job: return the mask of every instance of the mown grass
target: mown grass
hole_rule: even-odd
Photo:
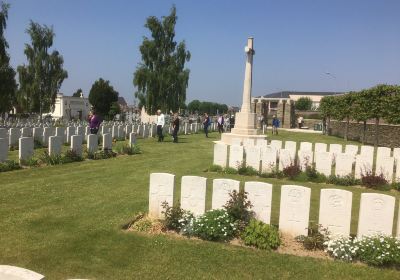
[[[169,142],[158,143],[153,139],[139,140],[143,154],[131,156],[121,156],[105,160],[87,161],[55,166],[50,166],[0,173],[0,263],[23,267],[42,273],[49,279],[84,278],[95,279],[304,279],[395,279],[400,278],[400,273],[394,270],[380,269],[331,261],[291,256],[223,244],[175,238],[164,236],[150,236],[121,231],[121,227],[138,211],[146,211],[148,206],[148,194],[149,174],[153,172],[168,172],[176,175],[176,201],[180,193],[180,180],[183,175],[196,175],[208,177],[207,208],[210,204],[212,179],[223,176],[203,171],[212,164],[213,142],[220,136],[213,132],[207,140],[202,134],[191,136],[181,136],[178,145]],[[272,223],[278,223],[280,185],[294,182],[282,180],[234,175],[223,175],[243,182],[253,180],[269,182],[274,185]],[[311,220],[318,218],[318,202],[320,189],[331,185],[305,183],[301,184],[312,188]],[[353,218],[357,218],[360,193],[368,190],[352,187],[345,187],[353,192]],[[391,195],[400,196],[394,191]],[[353,222],[352,231],[357,223]]]

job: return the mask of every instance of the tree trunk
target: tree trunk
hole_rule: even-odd
[[[379,118],[376,118],[375,123],[375,141],[374,145],[376,149],[378,147],[379,137],[378,132],[379,134]]]
[[[366,142],[366,132],[367,124],[365,120],[363,122],[363,129],[362,144],[364,145]]]
[[[347,117],[345,128],[344,140],[347,141],[348,141],[348,137],[349,123],[349,117]]]
[[[327,134],[330,135],[331,135],[331,120],[329,115],[328,119]]]

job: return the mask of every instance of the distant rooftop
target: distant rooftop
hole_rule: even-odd
[[[267,94],[261,97],[268,98],[289,98],[289,95],[300,95],[319,96],[323,96],[338,95],[345,94],[342,92],[310,92],[292,91],[281,91],[279,92]],[[257,97],[260,98],[261,96]]]

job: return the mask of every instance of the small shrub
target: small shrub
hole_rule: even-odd
[[[37,149],[45,147],[44,146],[42,142],[36,139],[34,139],[34,149]]]
[[[332,175],[328,177],[327,182],[328,184],[332,184],[344,186],[349,186],[358,185],[360,184],[360,180],[355,179],[352,175],[342,176],[341,176]]]
[[[194,216],[190,211],[183,210],[180,206],[181,205],[175,206],[169,206],[167,202],[162,202],[162,206],[164,210],[162,213],[164,214],[163,226],[168,230],[171,230],[179,233]]]
[[[396,189],[394,190],[400,191],[400,182],[393,182],[391,186],[391,188]]]
[[[282,171],[274,169],[271,170],[273,171],[266,173],[262,173],[261,172],[260,177],[267,178],[274,178],[281,179],[285,177],[285,176]]]
[[[14,151],[19,150],[19,146],[17,145],[10,145],[9,149],[10,151]]]
[[[0,172],[5,172],[15,170],[21,169],[21,167],[18,162],[12,160],[8,160],[4,162],[0,162]]]
[[[326,247],[325,250],[329,255],[335,259],[338,259],[344,261],[349,262],[353,261],[356,257],[358,249],[358,248],[354,243],[352,239],[348,237],[338,237],[337,239],[329,240],[325,241],[324,246]]]
[[[361,184],[366,187],[378,190],[386,190],[390,189],[390,186],[385,178],[383,174],[377,175],[373,175],[372,172],[368,172],[364,175],[363,173],[361,180]]]
[[[305,171],[306,176],[309,181],[321,183],[326,181],[327,180],[325,175],[320,173],[316,170],[314,166],[307,166],[306,170]]]
[[[234,168],[230,167],[226,167],[224,170],[224,173],[229,174],[238,174],[238,170],[237,170]]]
[[[244,230],[241,236],[243,241],[244,241],[245,245],[249,246],[253,246],[257,248],[267,250],[276,249],[280,246],[281,242],[279,232],[277,228],[271,225],[269,225],[255,219],[251,219],[249,224]]]
[[[217,209],[208,211],[203,215],[196,219],[193,225],[193,231],[194,235],[204,240],[213,241],[228,241],[232,239],[236,235],[237,229],[236,224],[233,218],[223,209]]]
[[[258,171],[252,167],[248,166],[247,166],[244,164],[242,164],[238,169],[238,174],[242,175],[253,176],[258,175]]]
[[[75,151],[71,150],[68,150],[64,153],[63,158],[63,163],[69,163],[74,162],[83,161],[83,157],[77,154]]]
[[[93,160],[107,159],[109,158],[116,157],[117,154],[111,150],[105,149],[107,150],[102,150],[94,152],[86,152],[86,158]]]
[[[306,250],[323,250],[325,245],[324,244],[328,239],[329,232],[324,227],[323,229],[321,225],[315,224],[308,228],[308,235],[306,236],[303,235],[296,237],[296,240],[301,243]]]
[[[285,176],[289,178],[289,179],[293,179],[300,174],[301,171],[299,166],[297,164],[293,163],[289,164],[291,165],[285,167],[283,170],[284,177]]]
[[[61,164],[63,163],[63,159],[61,155],[51,155],[45,150],[39,158],[41,162],[47,165],[56,165]]]
[[[211,165],[208,169],[209,172],[222,172],[223,170],[223,168],[221,166],[217,165]]]
[[[358,252],[358,256],[359,260],[370,265],[377,266],[400,266],[400,240],[396,238],[387,236],[379,235],[374,236],[367,236],[358,241],[357,244],[359,248]]]
[[[115,148],[118,154],[125,155],[129,155],[140,154],[141,152],[141,150],[139,146],[137,145],[133,145],[131,146],[125,143],[117,143]]]
[[[39,159],[37,159],[33,157],[30,158],[26,160],[21,160],[20,164],[23,166],[33,167],[37,167],[41,164],[40,163]]]
[[[250,220],[254,215],[254,212],[250,210],[252,206],[251,202],[248,200],[247,193],[242,190],[238,191],[234,190],[229,193],[230,198],[224,206],[224,208],[230,217],[232,217],[235,222],[237,222],[240,231],[244,229],[248,224]]]

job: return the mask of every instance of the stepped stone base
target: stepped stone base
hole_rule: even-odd
[[[224,133],[221,135],[221,139],[220,141],[216,141],[216,143],[223,143],[229,145],[231,145],[232,139],[238,138],[239,140],[240,138],[243,144],[244,139],[255,139],[256,141],[259,140],[264,140],[268,137],[265,135],[252,135],[242,134],[228,133]]]

